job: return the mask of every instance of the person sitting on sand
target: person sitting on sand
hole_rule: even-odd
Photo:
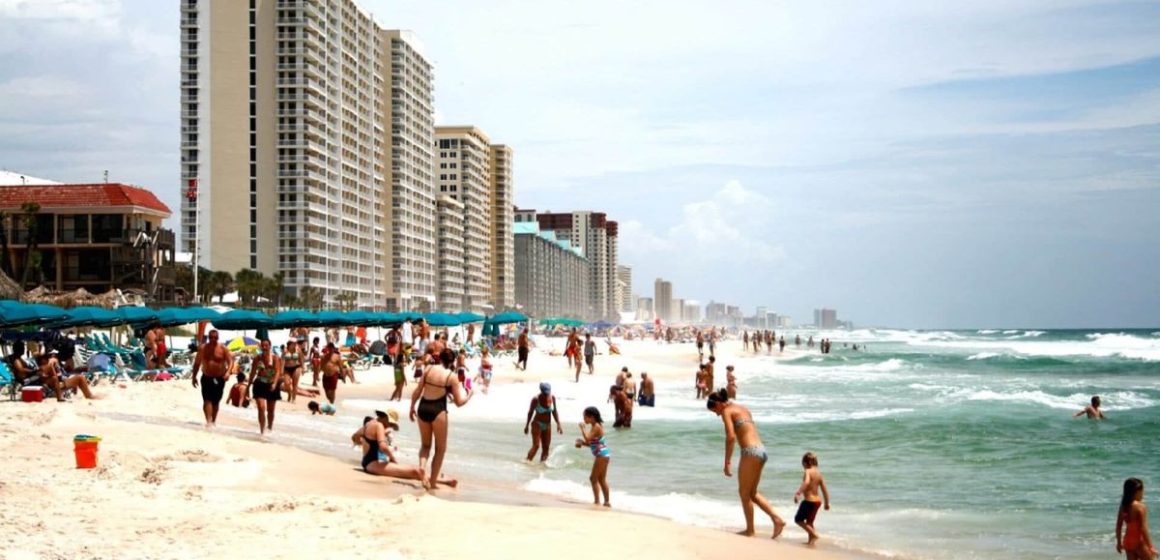
[[[756,535],[753,508],[755,504],[772,519],[775,526],[772,537],[777,538],[782,532],[786,524],[782,518],[777,515],[768,501],[758,490],[763,469],[768,459],[767,454],[750,411],[745,407],[729,400],[727,390],[723,389],[709,396],[706,407],[722,418],[726,436],[724,464],[724,475],[732,478],[731,461],[735,443],[741,446],[741,456],[738,467],[738,488],[746,523],[746,529],[739,533],[746,536]]]
[[[398,413],[392,409],[386,412],[375,411],[376,419],[365,418],[362,427],[352,435],[352,441],[361,444],[363,450],[362,467],[369,474],[425,482],[424,472],[419,466],[399,464],[395,459],[388,435],[388,428],[398,430]],[[435,482],[454,488],[459,484],[457,480],[441,476]]]
[[[40,376],[48,387],[52,388],[58,401],[65,401],[65,390],[74,389],[81,391],[86,399],[97,399],[90,389],[89,380],[82,374],[68,374],[63,370],[57,357],[58,351],[53,349],[40,356],[37,360]]]
[[[321,405],[316,401],[309,401],[307,409],[311,411],[312,415],[319,414],[331,416],[335,415],[337,411],[335,406],[329,403],[322,403]]]
[[[1074,414],[1073,417],[1078,417],[1082,415],[1086,415],[1088,419],[1097,420],[1102,420],[1107,418],[1102,412],[1100,408],[1101,404],[1101,400],[1099,396],[1091,396],[1090,405],[1087,406],[1082,410]]]
[[[814,523],[818,510],[823,504],[824,497],[824,509],[828,511],[830,507],[829,496],[825,481],[818,467],[818,461],[816,455],[811,452],[806,452],[802,458],[802,466],[804,470],[803,481],[794,497],[794,502],[797,503],[801,500],[798,511],[795,516],[795,523],[810,535],[806,544],[811,545],[815,544],[819,537],[814,527]]]
[[[248,394],[248,383],[245,373],[238,373],[236,377],[236,383],[231,387],[227,402],[232,406],[237,407],[248,408],[250,401]]]
[[[606,337],[605,341],[609,348],[609,355],[620,355],[621,351],[617,345],[613,343],[610,337]]]

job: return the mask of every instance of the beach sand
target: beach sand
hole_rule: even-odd
[[[595,553],[629,557],[700,558],[850,558],[841,552],[809,549],[796,542],[773,542],[768,537],[745,539],[727,532],[681,525],[671,521],[588,506],[551,505],[546,499],[470,491],[473,481],[461,480],[464,490],[427,495],[415,483],[365,475],[355,463],[257,439],[254,419],[224,418],[216,432],[202,429],[198,393],[185,381],[97,386],[102,401],[0,403],[0,453],[5,458],[0,483],[0,556],[7,558],[204,558],[224,556],[291,558],[308,557],[453,558],[532,558],[549,554],[557,560],[588,559]],[[663,378],[690,377],[697,358],[692,345],[660,345],[645,341],[620,343],[626,354],[615,361]],[[81,433],[101,436],[99,468],[75,470],[71,438]],[[389,370],[361,371],[357,394],[386,391]],[[515,371],[509,361],[496,358],[497,383],[537,382],[539,375]],[[303,397],[294,405],[279,403],[279,415],[307,414]],[[532,354],[532,362],[564,359],[543,354],[557,339],[550,339]],[[482,497],[490,504],[465,501]]]

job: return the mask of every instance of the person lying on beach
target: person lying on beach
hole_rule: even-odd
[[[399,464],[395,458],[388,434],[388,428],[398,430],[398,413],[392,409],[387,412],[375,411],[376,418],[365,417],[363,426],[352,435],[352,440],[362,446],[363,451],[362,466],[365,472],[373,475],[420,481],[424,485],[428,484],[423,470],[419,466]],[[441,475],[435,482],[453,488],[457,487],[458,481]]]
[[[811,452],[806,452],[802,458],[802,466],[804,471],[802,484],[794,495],[794,503],[801,501],[795,517],[795,523],[810,535],[806,544],[813,545],[820,538],[814,527],[814,523],[819,507],[823,505],[822,499],[824,498],[824,509],[828,511],[830,507],[828,491],[824,478],[820,472],[816,455]]]
[[[731,459],[735,443],[741,446],[741,457],[738,467],[738,488],[747,528],[739,533],[745,536],[752,536],[756,534],[754,523],[754,504],[770,517],[774,524],[773,539],[779,537],[786,524],[776,513],[768,501],[758,490],[763,469],[768,459],[768,455],[759,434],[751,413],[747,408],[730,400],[726,389],[722,389],[710,395],[707,402],[707,408],[719,416],[723,421],[726,437],[725,445],[724,474],[728,477],[732,477]]]
[[[334,405],[327,403],[322,403],[321,405],[316,401],[310,401],[308,404],[308,408],[312,413],[312,415],[319,414],[327,415],[331,416],[335,415],[337,411]]]
[[[1074,414],[1072,418],[1086,415],[1088,419],[1097,420],[1107,419],[1100,409],[1101,404],[1101,400],[1099,396],[1091,396],[1090,405],[1084,407],[1084,409]]]

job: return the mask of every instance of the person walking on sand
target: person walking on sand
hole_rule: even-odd
[[[703,352],[704,344],[704,338],[702,332],[697,329],[695,341],[696,346],[699,356],[699,360],[704,360],[704,350]]]
[[[253,380],[250,386],[253,401],[256,406],[260,432],[261,437],[272,430],[275,414],[276,402],[281,400],[281,391],[279,386],[283,377],[284,368],[280,358],[273,354],[270,341],[265,339],[260,342],[261,353],[253,360],[249,377]]]
[[[749,349],[749,334],[747,330],[743,332],[743,351],[748,351]]]
[[[1091,397],[1090,404],[1080,411],[1074,414],[1072,418],[1086,415],[1088,419],[1097,420],[1103,420],[1107,418],[1100,409],[1101,403],[1101,399],[1098,395]]]
[[[552,436],[551,425],[552,419],[555,419],[558,433],[563,434],[562,425],[559,418],[555,396],[551,394],[551,385],[545,381],[539,384],[540,393],[531,400],[524,429],[525,435],[531,434],[532,445],[525,459],[530,462],[538,451],[542,449],[540,460],[543,464],[547,460],[550,450]]]
[[[401,401],[401,399],[406,382],[405,369],[408,363],[406,355],[401,345],[397,345],[397,349],[392,361],[392,365],[394,377],[394,390],[389,400],[394,401]]]
[[[201,386],[201,393],[203,401],[203,412],[207,428],[212,428],[216,425],[216,421],[220,407],[220,403],[224,395],[226,380],[233,366],[233,356],[225,345],[219,343],[219,331],[211,330],[208,334],[208,342],[202,345],[199,349],[192,368],[192,384],[195,389],[199,387],[198,372],[202,371]]]
[[[575,350],[579,347],[578,340],[578,334],[576,328],[572,328],[566,340],[564,354],[567,360],[569,368],[574,367],[574,359],[578,361],[579,357]]]
[[[516,364],[522,371],[526,371],[529,351],[529,340],[527,328],[525,326],[521,331],[517,339],[517,349],[518,359]],[[577,361],[577,370],[579,370],[579,364]]]
[[[579,425],[581,436],[575,442],[575,447],[580,448],[587,445],[593,455],[594,460],[589,479],[591,484],[594,498],[594,505],[600,505],[600,498],[603,493],[604,507],[611,507],[609,498],[610,492],[607,480],[607,473],[610,461],[611,451],[606,443],[601,415],[598,408],[590,406],[584,410],[583,421]]]
[[[426,366],[412,395],[409,417],[413,423],[418,417],[421,441],[420,456],[420,468],[427,474],[428,460],[434,443],[434,457],[430,462],[430,472],[424,479],[424,488],[433,489],[430,480],[438,480],[446,451],[449,425],[447,403],[450,397],[458,407],[464,406],[471,399],[473,392],[464,390],[453,370],[456,355],[451,349],[441,347],[441,343],[432,343],[433,354],[437,356],[437,363]]]
[[[321,370],[322,354],[320,347],[320,341],[319,337],[314,337],[308,355],[310,362],[313,376],[312,383],[312,387],[317,387]]]
[[[1122,497],[1117,517],[1115,533],[1117,553],[1124,553],[1127,560],[1153,560],[1157,555],[1157,551],[1151,539],[1147,521],[1147,509],[1143,501],[1144,497],[1144,484],[1139,478],[1129,478],[1124,481]]]
[[[320,370],[321,368],[323,388],[326,398],[333,405],[336,401],[336,391],[339,379],[343,369],[343,362],[341,354],[336,347],[334,343],[328,343],[326,348],[322,355]]]
[[[594,360],[596,352],[596,344],[592,339],[591,333],[587,333],[583,348],[584,358],[590,375],[594,374]],[[577,382],[578,378],[579,368],[577,368]]]
[[[304,357],[295,339],[290,339],[286,344],[281,356],[283,364],[284,382],[289,404],[295,402],[297,395],[300,377],[302,373],[302,365]]]
[[[807,545],[815,544],[819,537],[814,527],[814,523],[818,510],[822,506],[824,497],[824,509],[828,511],[830,507],[829,495],[824,478],[819,469],[816,454],[807,451],[802,458],[802,466],[804,470],[803,480],[794,497],[794,503],[801,503],[793,521],[809,535]]]
[[[739,533],[746,536],[752,536],[756,534],[754,523],[754,504],[770,517],[774,524],[773,539],[779,537],[785,526],[785,522],[775,512],[767,500],[758,490],[763,470],[768,456],[750,412],[746,407],[729,400],[727,391],[723,389],[709,396],[707,407],[722,419],[726,435],[725,446],[724,471],[725,476],[732,477],[732,455],[735,443],[741,447],[741,458],[738,465],[738,488],[746,523],[746,529]]]

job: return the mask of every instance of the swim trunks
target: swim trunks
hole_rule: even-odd
[[[802,523],[804,522],[812,526],[816,517],[818,511],[822,503],[808,500],[803,500],[800,504],[794,519],[795,523]]]
[[[324,390],[329,391],[333,391],[337,389],[338,383],[338,375],[333,375],[331,376],[323,376],[323,386]]]
[[[203,376],[201,380],[201,393],[204,401],[212,403],[216,405],[220,403],[224,395],[225,379],[221,377],[209,377]]]

